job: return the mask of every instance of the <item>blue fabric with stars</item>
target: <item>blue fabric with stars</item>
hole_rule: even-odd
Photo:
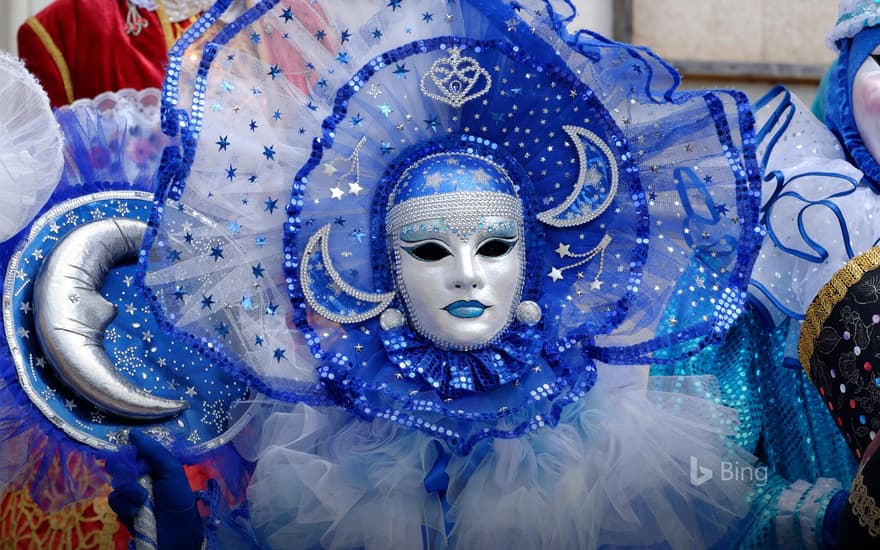
[[[675,359],[654,353],[675,344],[684,356],[721,337],[742,309],[749,270],[761,235],[757,225],[758,177],[751,116],[745,96],[737,92],[678,92],[678,74],[649,51],[613,42],[592,33],[564,34],[566,3],[447,2],[392,2],[359,28],[330,22],[345,19],[338,4],[314,2],[297,9],[286,2],[263,1],[220,32],[203,53],[190,111],[174,110],[183,139],[178,170],[161,193],[165,200],[152,216],[156,230],[145,245],[146,285],[161,323],[243,380],[274,397],[320,405],[336,404],[367,418],[387,415],[446,440],[460,453],[488,435],[521,436],[584,395],[595,377],[594,360],[624,364],[665,362]],[[298,271],[305,242],[322,226],[330,225],[327,259],[346,286],[329,278],[316,300],[329,303],[347,286],[370,293],[393,292],[381,232],[382,178],[404,165],[406,156],[458,139],[477,148],[496,145],[525,196],[530,271],[523,298],[536,300],[545,314],[538,328],[544,347],[533,367],[507,380],[500,395],[477,394],[478,410],[451,404],[422,379],[396,379],[377,318],[339,324],[322,318],[307,306]],[[695,316],[662,336],[651,337],[673,290],[669,283],[695,255],[703,267],[688,287]],[[513,324],[518,355],[530,354],[531,339],[522,324]],[[201,296],[210,296],[223,307],[202,308]],[[261,41],[239,40],[256,33]],[[177,105],[177,91],[165,90]]]

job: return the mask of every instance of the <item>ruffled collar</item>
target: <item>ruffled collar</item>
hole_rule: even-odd
[[[505,384],[514,383],[527,371],[535,366],[540,360],[542,352],[542,334],[534,328],[525,326],[509,329],[499,338],[479,349],[467,350],[443,349],[415,333],[406,325],[385,332],[382,337],[382,343],[388,355],[390,368],[398,369],[403,377],[415,380],[420,379],[434,388],[443,400],[469,394],[484,392]]]

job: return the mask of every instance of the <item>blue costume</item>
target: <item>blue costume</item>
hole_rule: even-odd
[[[722,546],[740,534],[755,480],[705,474],[723,464],[752,472],[752,457],[727,439],[737,425],[712,375],[649,377],[644,364],[671,364],[719,341],[745,307],[747,276],[762,234],[757,226],[758,176],[751,111],[738,92],[677,92],[678,74],[651,53],[588,33],[564,34],[566,3],[388,2],[360,18],[340,3],[267,1],[242,16],[206,47],[191,104],[175,92],[175,55],[165,93],[168,129],[181,132],[182,148],[166,156],[167,179],[145,246],[145,288],[161,322],[221,366],[272,399],[254,411],[259,429],[243,431],[236,448],[257,464],[248,492],[252,528],[260,544],[338,547],[473,547]],[[311,25],[313,9],[328,15],[327,27]],[[672,303],[688,304],[686,315],[671,315]],[[287,64],[288,59],[306,59],[305,69]]]
[[[249,408],[235,449],[257,464],[248,491],[250,518],[245,527],[220,513],[206,531],[210,542],[332,548],[372,547],[820,547],[831,540],[842,483],[852,475],[852,460],[802,372],[783,360],[790,319],[748,296],[749,276],[769,214],[759,220],[761,173],[773,165],[760,155],[784,116],[756,129],[749,103],[741,92],[679,91],[677,73],[648,50],[616,43],[589,32],[565,33],[573,11],[567,2],[389,0],[358,12],[339,2],[265,0],[219,32],[204,49],[196,78],[180,73],[183,52],[230,4],[222,0],[188,31],[172,51],[163,96],[163,127],[178,143],[165,151],[136,284],[144,293],[157,323],[227,377],[225,387],[251,386],[266,396]],[[187,438],[170,423],[171,439]]]

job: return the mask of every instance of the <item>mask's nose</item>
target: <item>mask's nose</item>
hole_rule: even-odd
[[[452,286],[456,289],[476,289],[481,287],[485,283],[482,271],[477,264],[474,254],[469,250],[455,257],[452,276],[451,278]]]

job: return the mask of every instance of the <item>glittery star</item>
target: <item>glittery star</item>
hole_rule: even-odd
[[[386,117],[388,117],[393,111],[393,109],[387,104],[382,104],[378,106],[379,111]]]
[[[249,184],[250,183],[256,183],[257,179],[258,179],[255,173],[248,177]],[[248,200],[245,197],[242,202],[244,205],[248,204]]]
[[[552,282],[557,282],[563,278],[562,271],[555,267],[552,267],[551,271],[547,275],[554,281]]]
[[[336,187],[330,189],[331,195],[331,199],[343,200],[342,199],[344,192],[340,187],[336,186]]]
[[[251,90],[253,95],[258,95],[262,93],[261,89],[256,86],[253,86]]]
[[[206,295],[204,293],[201,301],[201,305],[202,309],[209,309],[209,311],[216,302],[212,299],[214,295]]]
[[[716,212],[720,215],[725,215],[728,213],[728,209],[725,204],[720,204],[715,206]]]
[[[264,276],[265,268],[261,267],[261,262],[256,265],[252,267],[252,273],[255,278],[260,278]]]
[[[348,64],[350,57],[350,55],[346,52],[339,52],[336,57],[335,60],[341,64]]]
[[[25,314],[29,314],[32,309],[29,302],[25,301],[22,301],[19,307],[19,310]]]
[[[19,327],[17,330],[18,336],[24,339],[29,339],[29,330],[28,330],[23,327]]]
[[[358,196],[359,194],[363,189],[363,188],[359,183],[355,182],[350,182],[348,185],[349,189],[349,193],[354,194],[352,195]]]
[[[256,243],[258,247],[262,247],[265,245],[266,241],[266,237],[261,235],[255,238],[255,243]]]
[[[360,228],[356,228],[351,232],[351,236],[356,239],[359,243],[363,241],[362,240],[367,234]]]
[[[269,76],[274,80],[275,79],[280,75],[281,71],[277,64],[273,64],[270,68],[269,72],[266,74]]]
[[[251,120],[249,124],[249,128],[252,132],[255,131],[256,128],[258,128],[258,125],[255,120]]]
[[[592,281],[590,285],[590,289],[593,290],[600,290],[603,283],[603,281],[597,279],[597,280]]]
[[[326,33],[323,29],[319,29],[314,35],[316,39],[320,41],[324,39],[326,37]]]
[[[253,301],[252,296],[246,295],[241,297],[240,303],[243,309],[249,311],[253,310]]]
[[[214,258],[215,262],[222,258],[224,258],[223,254],[223,250],[221,246],[219,245],[214,245],[216,246],[212,246],[210,256]]]
[[[24,281],[26,278],[26,272],[22,269],[17,269],[16,272],[16,276],[19,280]]]
[[[280,120],[282,117],[282,112],[279,110],[275,110],[272,115],[274,120]]]
[[[266,314],[271,316],[275,316],[277,312],[277,310],[279,306],[270,301],[269,304],[266,306],[265,311]]]
[[[264,155],[267,160],[274,160],[275,158],[275,154],[274,145],[269,145],[271,146],[264,146],[263,157]]]
[[[405,67],[405,63],[400,64],[396,64],[395,70],[393,72],[397,77],[399,79],[406,79],[406,75],[411,71]]]
[[[282,13],[279,17],[283,19],[285,23],[287,23],[291,21],[294,17],[293,11],[290,7],[286,7],[282,12]]]
[[[142,341],[144,341],[150,344],[154,336],[153,335],[150,330],[147,330],[142,333]]]
[[[334,223],[340,226],[344,226],[347,220],[345,219],[341,216],[337,216],[334,220]]]
[[[197,394],[197,392],[194,386],[189,386],[185,392],[188,397],[190,398],[194,398]]]
[[[264,202],[264,211],[270,212],[270,215],[273,214],[274,210],[278,208],[277,205],[278,199],[272,199],[271,197],[267,197],[267,198]]]
[[[286,358],[285,356],[286,350],[281,348],[276,348],[273,353],[273,356],[276,361],[276,362],[280,362],[281,360]]]
[[[262,346],[264,340],[261,336],[257,335],[255,337],[255,345],[263,347]]]
[[[356,126],[360,125],[363,121],[364,119],[358,112],[355,116],[351,117],[350,121],[352,126]]]
[[[380,29],[376,28],[372,31],[371,35],[373,39],[378,40],[383,36],[383,34]]]
[[[352,34],[349,29],[344,29],[341,33],[341,43],[345,43],[346,41],[350,41]]]
[[[68,410],[72,412],[77,406],[77,404],[71,399],[66,399],[64,405]]]
[[[326,88],[330,85],[329,84],[325,77],[324,79],[322,76],[316,83],[316,85],[322,88]]]
[[[250,37],[251,41],[256,44],[257,44],[261,42],[261,38],[258,32],[251,32]]]
[[[424,120],[424,122],[428,128],[435,132],[439,129],[440,123],[438,118],[435,114],[428,119]]]
[[[560,257],[565,257],[570,255],[570,245],[561,243],[559,245],[555,251]]]
[[[425,22],[431,22],[433,19],[433,14],[429,12],[424,12],[422,15],[422,20]]]
[[[39,260],[43,259],[43,251],[40,249],[35,249],[31,254],[31,255],[35,260]]]
[[[193,235],[189,232],[187,232],[184,237],[185,242],[188,244],[192,244],[193,240]]]
[[[57,234],[58,233],[60,228],[56,222],[52,221],[49,225],[50,232]]]
[[[230,335],[230,329],[228,325],[223,322],[221,322],[215,327],[215,331],[220,338]]]
[[[437,172],[435,172],[425,176],[426,183],[425,187],[434,189],[435,191],[438,190],[443,181],[443,175]]]
[[[387,3],[386,7],[391,7],[393,12],[395,10],[401,7],[402,0],[389,0],[388,5]]]
[[[125,286],[130,288],[130,287],[133,282],[133,277],[131,276],[125,276],[123,279],[123,284],[124,282]]]
[[[234,167],[230,164],[228,168],[226,170],[226,178],[230,180],[231,182],[236,176],[237,168]]]
[[[135,306],[131,303],[125,305],[125,309],[126,313],[133,315],[134,314],[136,310]]]
[[[35,366],[39,368],[44,368],[46,367],[47,363],[44,357],[40,356],[35,361]]]
[[[181,286],[177,286],[174,292],[175,300],[183,302],[185,301],[184,298],[188,293]]]
[[[167,260],[171,262],[171,263],[175,263],[180,260],[181,256],[180,251],[177,250],[172,248],[168,252],[167,256]]]
[[[380,150],[382,155],[389,155],[395,148],[391,146],[390,142],[382,142],[380,146]]]

